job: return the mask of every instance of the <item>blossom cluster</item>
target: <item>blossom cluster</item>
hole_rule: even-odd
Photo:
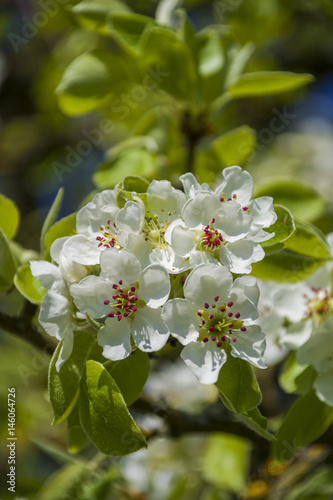
[[[63,342],[57,365],[58,370],[71,354],[73,343],[73,332],[90,324],[100,324],[97,337],[105,358],[112,360],[125,359],[136,347],[146,352],[158,351],[164,347],[171,335],[184,346],[181,356],[203,385],[216,382],[221,368],[229,355],[243,359],[260,368],[264,368],[265,335],[257,322],[258,314],[259,289],[255,278],[249,276],[252,264],[263,259],[265,255],[261,243],[272,237],[275,233],[264,231],[276,221],[272,197],[253,198],[253,180],[249,173],[236,166],[224,169],[221,183],[213,190],[206,184],[200,185],[191,172],[181,176],[183,190],[176,189],[166,180],[151,182],[146,193],[130,192],[126,204],[118,204],[118,187],[99,193],[77,213],[76,234],[58,239],[51,246],[51,261],[31,261],[31,272],[47,290],[41,306],[39,321],[47,333]],[[240,275],[235,280],[232,272]]]

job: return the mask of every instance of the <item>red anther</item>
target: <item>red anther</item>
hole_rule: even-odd
[[[129,289],[133,292],[137,291],[135,290],[137,289],[133,286]]]
[[[237,319],[240,317],[240,313],[236,313],[235,316]]]
[[[124,317],[128,317],[129,315],[129,314],[127,311],[125,314],[124,312]]]
[[[248,207],[242,207],[243,212],[244,211],[247,211],[248,209]]]
[[[108,317],[114,318],[112,317],[114,317],[114,313],[108,313]]]
[[[223,197],[221,197],[220,200],[220,202],[224,202],[225,201]]]
[[[109,248],[109,245],[107,244],[102,245],[105,246],[107,248]]]
[[[209,319],[211,319],[209,320],[213,319],[214,315],[211,315]]]
[[[108,219],[107,224],[110,224],[112,222],[109,220]]]
[[[98,247],[100,247],[104,244],[101,243],[99,243]]]
[[[237,198],[236,194],[233,194],[233,199],[236,199]]]
[[[221,337],[222,342],[223,341],[226,341],[227,339],[227,337],[225,335]]]
[[[118,285],[117,284],[113,284],[113,289],[116,289],[114,290],[118,289]]]
[[[203,342],[206,342],[204,343],[208,342],[209,339],[206,337],[203,339]]]
[[[118,284],[119,282],[119,285],[121,285],[123,284],[123,280],[119,280]]]
[[[215,223],[215,218],[213,218],[212,221],[212,223]]]
[[[232,334],[232,330],[231,329],[227,332],[230,334]]]
[[[217,344],[217,347],[221,347],[222,345],[222,343],[221,342],[217,342],[216,346]]]
[[[200,318],[202,315],[202,314],[199,310],[197,314]]]
[[[216,337],[214,336],[212,337],[211,338],[212,341],[216,341]]]
[[[246,327],[243,326],[239,329],[244,332],[245,330],[246,332]]]
[[[221,312],[225,312],[226,309],[223,307],[222,309],[221,307]]]
[[[137,307],[134,306],[132,309],[133,312],[137,311]]]
[[[233,315],[232,311],[231,313],[230,311],[228,314],[228,317],[232,317]]]
[[[229,302],[227,305],[229,306],[227,307],[232,307],[233,306],[233,302]]]
[[[235,342],[238,340],[235,338],[233,338],[232,341]]]
[[[117,316],[121,315],[121,313],[122,312],[118,311],[115,313]]]
[[[110,300],[105,300],[104,303],[105,305],[109,305],[110,304]]]
[[[229,326],[231,328],[233,328],[233,323],[230,323]]]
[[[97,241],[102,241],[103,239],[103,238],[99,236],[97,237],[96,238]]]
[[[123,289],[121,288],[118,289],[119,293],[123,294],[121,293],[123,293]]]
[[[122,316],[118,316],[117,320],[118,318],[118,321],[120,321],[122,320]]]
[[[132,299],[132,300],[137,301],[138,299],[138,297],[137,296],[133,296]]]
[[[219,296],[216,296],[214,299],[215,303],[216,302],[219,300]]]
[[[207,310],[209,308],[209,304],[206,302],[204,305],[204,306]]]
[[[230,198],[228,198],[227,201],[232,201],[232,199]]]
[[[209,330],[211,332],[213,332],[215,330],[214,327],[210,327]]]

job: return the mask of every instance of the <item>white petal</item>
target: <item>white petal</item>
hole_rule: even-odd
[[[162,318],[167,326],[171,334],[181,342],[181,344],[186,345],[190,342],[196,341],[198,334],[199,317],[197,315],[197,311],[191,302],[185,299],[177,298],[168,301],[163,307]]]
[[[296,350],[302,346],[307,342],[310,337],[312,332],[313,326],[311,321],[300,321],[302,322],[294,323],[287,327],[281,339],[281,344],[288,349]]]
[[[144,309],[140,309],[135,313],[132,325],[132,336],[135,343],[140,350],[148,352],[157,351],[163,348],[167,341],[169,336],[169,332],[161,317],[161,309],[154,309],[147,307],[142,308]]]
[[[298,362],[302,364],[311,364],[320,373],[325,373],[333,370],[333,318],[331,317],[326,323],[322,324],[319,328],[305,344],[301,346],[298,352],[297,357]]]
[[[250,214],[253,219],[253,224],[252,226],[259,229],[269,227],[277,221],[277,216],[274,210],[273,205],[273,198],[265,196],[254,199],[249,205],[250,210]]]
[[[211,190],[207,184],[200,185],[196,178],[195,177],[192,173],[187,173],[179,177],[183,185],[184,191],[186,195],[187,198],[194,198],[199,190],[200,191],[206,190],[211,191]]]
[[[60,267],[62,275],[67,282],[68,283],[77,283],[83,279],[87,276],[88,272],[87,268],[81,264],[79,264],[61,255],[60,260]]]
[[[171,243],[174,250],[177,254],[185,258],[189,256],[191,251],[193,251],[196,245],[197,236],[195,231],[185,227],[180,226],[176,226],[172,232],[171,239]]]
[[[132,233],[127,236],[126,243],[126,249],[133,253],[140,263],[142,270],[150,264],[149,256],[152,250],[153,246],[150,242],[146,241],[143,234],[136,234]]]
[[[115,221],[115,217],[119,209],[117,205],[114,191],[108,190],[97,194],[94,198],[92,202],[90,202],[81,209],[79,211],[77,215],[77,220],[76,224],[77,232],[86,236],[97,236],[99,233],[100,226],[109,225],[108,222],[109,219],[112,226]]]
[[[103,247],[98,247],[99,243],[94,236],[88,237],[82,234],[78,234],[69,238],[65,243],[63,247],[63,255],[67,258],[76,262],[83,265],[95,265],[99,263],[99,257]]]
[[[52,260],[58,264],[59,264],[64,243],[69,239],[69,235],[65,237],[59,238],[55,240],[52,244],[50,249],[50,253]]]
[[[246,274],[250,273],[252,269],[251,264],[259,261],[264,258],[265,254],[261,246],[250,241],[243,240],[239,240],[223,246],[220,251],[220,261],[234,273],[239,274]]]
[[[132,233],[139,234],[142,230],[144,222],[145,213],[145,209],[144,205],[140,199],[141,203],[133,201],[126,202],[125,206],[118,213],[116,217],[116,228],[121,231],[127,235]]]
[[[101,255],[100,263],[101,265],[101,269],[112,283],[118,283],[121,279],[126,286],[133,284],[138,280],[141,269],[141,265],[138,259],[129,251],[125,249],[118,251],[115,247],[104,251]]]
[[[215,343],[211,342],[206,343],[200,342],[193,342],[185,346],[181,354],[182,358],[198,379],[201,384],[212,384],[216,382],[222,365],[226,362],[227,358],[225,350],[217,347]]]
[[[194,198],[187,201],[183,208],[182,215],[186,225],[191,228],[199,228],[208,224],[211,223],[212,218],[214,218],[219,207],[220,207],[221,203],[213,193],[203,192],[199,192]]]
[[[247,206],[252,198],[253,188],[253,180],[251,176],[247,171],[243,171],[239,166],[231,166],[233,167],[225,168],[222,172],[224,179],[221,185],[215,190],[217,196],[221,196],[224,192],[226,199],[232,198],[235,193],[237,197],[237,202],[241,204],[241,206]]]
[[[158,181],[154,179],[148,187],[147,194],[148,206],[152,214],[156,214],[162,224],[169,222],[177,218],[180,214],[186,200],[185,194],[181,191],[172,187],[170,182],[166,180]]]
[[[266,346],[266,335],[262,332],[260,327],[256,325],[246,326],[246,332],[238,331],[235,334],[236,342],[231,342],[232,356],[240,358],[249,362],[253,365],[259,368],[266,368],[266,366],[263,357]]]
[[[228,300],[234,304],[231,308],[230,311],[235,314],[238,313],[240,314],[240,320],[244,321],[245,320],[253,320],[257,319],[259,314],[257,308],[249,298],[241,290],[232,288],[231,292],[229,296]]]
[[[60,340],[71,334],[73,327],[71,320],[70,302],[64,296],[52,291],[48,291],[45,296],[42,302],[39,315],[39,321],[40,323],[48,334]]]
[[[71,354],[73,349],[74,337],[73,331],[67,331],[65,337],[64,335],[63,341],[56,364],[56,369],[59,373],[59,371],[61,367],[69,358]]]
[[[139,298],[145,301],[148,307],[156,308],[164,305],[170,294],[170,281],[168,271],[163,267],[158,264],[152,264],[141,272],[139,278]]]
[[[214,227],[221,230],[223,232],[223,236],[230,242],[238,240],[246,236],[250,229],[252,221],[252,217],[246,212],[242,210],[238,203],[233,202],[221,203],[220,207],[215,216],[215,220]]]
[[[249,240],[258,243],[266,241],[270,239],[275,236],[275,232],[269,233],[267,232],[262,229],[258,229],[255,227],[251,227],[249,232],[246,236],[246,240]]]
[[[314,388],[319,399],[324,402],[330,406],[333,406],[333,371],[320,375],[316,380],[314,384]]]
[[[221,302],[226,301],[229,295],[232,283],[232,275],[226,268],[220,265],[208,264],[202,264],[193,270],[185,281],[184,288],[184,292],[185,298],[189,300],[201,309],[203,308],[206,302],[210,305],[214,303],[214,297],[219,296]]]
[[[304,287],[304,283],[291,285],[282,285],[274,284],[274,287],[271,293],[271,300],[277,313],[293,322],[301,321],[304,317],[307,310],[306,300],[303,294],[308,292]]]
[[[260,292],[257,280],[252,276],[241,276],[235,280],[232,287],[232,291],[236,293],[242,291],[252,302],[257,308],[259,300]]]
[[[65,294],[67,289],[59,268],[55,265],[47,261],[31,261],[30,264],[31,271],[33,276],[39,280],[42,286],[49,290],[52,290],[61,294]]]
[[[172,244],[172,233],[175,227],[180,226],[184,227],[185,225],[184,221],[180,218],[176,218],[169,224],[168,225],[165,231],[164,238],[166,242],[170,245]]]
[[[193,269],[201,264],[209,264],[209,263],[217,265],[219,264],[219,261],[214,257],[212,253],[208,251],[207,252],[195,250],[191,252],[189,261],[190,263],[190,267],[193,268]]]
[[[150,261],[153,265],[153,263],[159,264],[165,268],[170,274],[178,274],[187,270],[191,267],[189,260],[182,257],[176,254],[170,246],[166,246],[162,248],[157,248],[152,251],[149,256]]]
[[[113,302],[112,297],[114,291],[110,282],[102,277],[98,277],[93,275],[89,275],[80,282],[81,283],[71,285],[70,292],[74,300],[76,306],[83,314],[87,313],[94,318],[101,318],[107,315],[111,311],[110,306],[104,304],[105,299]]]
[[[123,359],[129,356],[132,351],[130,337],[130,322],[124,318],[120,321],[115,318],[107,318],[104,326],[99,331],[97,337],[99,345],[103,347],[103,356],[108,359],[115,361]]]

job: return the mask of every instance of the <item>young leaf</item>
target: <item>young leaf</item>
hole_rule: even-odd
[[[82,482],[84,481],[91,470],[83,463],[71,463],[58,470],[48,479],[39,492],[36,500],[62,500],[72,498],[77,498],[78,489],[82,486]]]
[[[265,231],[271,233],[275,233],[274,237],[262,243],[262,247],[265,248],[270,247],[278,243],[286,242],[295,232],[296,228],[294,220],[289,210],[282,206],[278,205],[274,205],[274,209],[277,215],[277,219],[275,223],[270,227],[265,229]]]
[[[314,391],[311,391],[297,400],[290,408],[282,424],[277,433],[277,439],[273,448],[273,452],[276,460],[283,462],[289,460],[301,448],[311,443],[326,431],[333,421],[333,408],[327,405],[318,399]]]
[[[47,291],[40,283],[31,273],[30,265],[26,264],[18,268],[18,269],[14,277],[14,283],[19,292],[27,299],[32,303],[39,305],[42,301]]]
[[[42,256],[46,250],[45,237],[55,220],[59,211],[60,207],[63,197],[64,192],[63,188],[60,188],[54,201],[47,215],[41,230],[41,238],[40,242],[41,250]]]
[[[124,12],[113,12],[108,16],[109,26],[112,32],[120,42],[132,48],[137,48],[140,42],[142,34],[149,25],[155,25],[154,20],[150,17],[134,13]]]
[[[53,409],[54,417],[53,423],[58,423],[66,419],[74,407],[78,397],[80,379],[86,362],[93,347],[96,342],[96,338],[88,332],[83,330],[77,330],[74,334],[74,344],[72,353],[69,359],[64,363],[59,372],[56,369],[56,362],[58,358],[61,347],[61,343],[59,343],[50,363],[49,372],[49,397]]]
[[[125,191],[133,192],[134,191],[137,193],[146,193],[149,185],[149,183],[145,178],[138,176],[132,175],[127,175],[123,180],[123,187]]]
[[[145,67],[150,68],[149,73],[153,71],[157,80],[158,87],[178,99],[186,101],[191,100],[194,96],[196,77],[196,73],[193,59],[191,53],[186,45],[178,38],[176,34],[167,29],[154,27],[146,31],[142,38],[141,47],[141,51]]]
[[[259,405],[262,399],[261,392],[259,387],[251,365],[246,361],[229,355],[226,362],[222,367],[220,371],[218,380],[215,384],[220,393],[222,400],[229,409],[236,413],[243,413]]]
[[[318,259],[295,253],[287,249],[268,255],[266,255],[263,261],[253,264],[251,274],[256,277],[263,280],[268,280],[283,283],[295,283],[306,279],[328,261],[328,259]]]
[[[319,218],[323,214],[328,201],[311,186],[298,179],[288,178],[276,179],[258,184],[255,188],[255,196],[272,196],[275,203],[286,207],[290,210],[294,217],[298,217],[303,220],[313,221]]]
[[[267,419],[262,416],[258,408],[253,408],[253,409],[241,414],[237,414],[237,417],[248,427],[264,438],[268,440],[273,440],[275,439],[274,435],[270,433],[267,429]]]
[[[233,98],[241,98],[255,96],[260,96],[277,94],[297,89],[313,81],[314,77],[309,74],[299,74],[284,72],[264,72],[246,73],[240,76],[239,79],[232,83],[228,89],[228,91]]]
[[[75,234],[76,226],[76,212],[61,219],[50,227],[45,236],[45,240],[44,240],[46,248],[50,248],[53,242],[57,239],[62,237],[69,236]]]
[[[91,360],[86,363],[86,367],[81,384],[80,399],[80,420],[83,427],[90,438],[101,452],[113,456],[120,456],[132,453],[142,448],[147,446],[144,436],[136,425],[127,409],[123,398],[116,384],[111,376],[105,368],[98,362]]]
[[[256,134],[254,130],[249,127],[244,125],[226,133],[214,140],[211,147],[213,153],[220,164],[224,167],[229,167],[235,165],[243,166],[251,155],[256,147]]]
[[[13,282],[16,271],[16,263],[8,241],[5,235],[0,228],[0,291],[4,291],[11,287]]]
[[[110,13],[116,11],[114,12],[122,11],[127,12],[131,10],[126,5],[126,4],[118,0],[83,0],[70,9],[76,18],[82,25],[84,27],[92,30],[96,30],[102,33],[109,31],[107,28],[107,19]]]
[[[13,239],[16,235],[19,226],[20,218],[20,214],[18,209],[15,203],[11,200],[0,194],[0,228],[3,232],[6,237],[9,240]]]
[[[81,425],[79,417],[79,402],[77,402],[69,415],[67,419],[68,443],[68,448],[69,452],[75,454],[80,452],[89,442],[88,438]]]
[[[141,394],[147,380],[149,373],[149,363],[147,354],[137,349],[132,354],[123,360],[117,361],[109,361],[103,364],[118,386],[127,406],[129,406],[140,397]]]
[[[286,248],[294,252],[311,257],[325,259],[331,259],[331,252],[330,247],[325,238],[325,235],[317,228],[308,222],[302,221],[296,219],[296,233],[289,239],[285,243]]]

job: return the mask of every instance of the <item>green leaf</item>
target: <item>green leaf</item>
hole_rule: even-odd
[[[333,421],[333,408],[319,400],[313,390],[297,400],[290,408],[282,424],[277,433],[277,439],[274,444],[273,451],[275,459],[281,462],[289,460],[301,448],[313,442],[326,431]]]
[[[160,0],[157,7],[155,16],[158,23],[171,26],[173,25],[173,18],[175,10],[179,7],[181,7],[185,0]]]
[[[0,228],[8,239],[9,240],[13,239],[17,233],[20,221],[20,214],[18,209],[15,203],[11,200],[0,194]]]
[[[104,33],[108,32],[107,25],[107,19],[111,12],[116,11],[122,11],[127,12],[130,10],[125,3],[117,0],[83,0],[70,9],[78,21],[86,28]]]
[[[69,452],[74,454],[79,453],[82,449],[86,447],[89,442],[88,438],[81,425],[79,417],[79,402],[77,402],[69,415],[67,419],[68,443],[68,448]]]
[[[212,29],[207,32],[206,37],[202,41],[200,50],[199,54],[198,69],[199,72],[202,77],[208,77],[216,74],[217,73],[221,72],[224,66],[225,59],[223,47],[221,41],[221,37],[219,32],[213,29]]]
[[[309,221],[313,221],[319,218],[323,214],[328,201],[310,185],[303,182],[298,178],[286,178],[284,179],[276,179],[256,185],[255,192],[255,197],[264,196],[272,196],[275,203],[285,206],[290,210],[294,217]]]
[[[274,209],[277,215],[277,219],[275,223],[271,226],[269,228],[265,228],[265,231],[271,233],[275,233],[275,236],[269,240],[265,241],[261,244],[263,248],[270,247],[278,243],[286,242],[291,236],[295,233],[296,229],[295,223],[290,211],[284,207],[279,205],[274,205]]]
[[[11,287],[13,282],[16,271],[16,263],[8,241],[2,230],[0,228],[0,291],[4,291]]]
[[[262,416],[258,408],[254,408],[242,414],[237,414],[237,417],[248,427],[264,438],[271,441],[275,439],[273,434],[270,433],[267,429],[267,419]]]
[[[53,409],[54,417],[53,423],[59,423],[66,419],[74,407],[77,401],[79,390],[79,386],[81,377],[85,364],[96,341],[95,337],[87,331],[81,330],[74,331],[74,344],[72,353],[70,357],[62,366],[58,373],[56,369],[56,364],[61,347],[61,343],[59,343],[50,363],[49,372],[49,398]]]
[[[124,176],[123,183],[124,190],[131,192],[142,193],[146,193],[149,185],[149,183],[145,178],[138,176],[133,175],[131,176],[129,175],[125,177]]]
[[[93,181],[99,189],[105,189],[114,187],[119,182],[123,179],[125,171],[128,176],[142,176],[151,179],[157,176],[158,168],[158,156],[145,150],[138,149],[133,149],[125,152],[113,159],[107,160],[102,163],[93,175]]]
[[[230,87],[233,82],[239,79],[244,70],[256,47],[254,43],[248,42],[235,53],[231,59],[230,65],[229,65],[225,79],[225,86],[226,88]]]
[[[314,77],[309,74],[299,74],[284,72],[256,72],[254,73],[247,73],[240,76],[241,77],[229,86],[228,91],[233,98],[241,98],[255,96],[260,96],[277,94],[297,89],[313,81]]]
[[[122,42],[132,48],[137,48],[140,42],[142,35],[149,25],[153,25],[155,24],[152,18],[150,17],[134,13],[124,12],[114,12],[109,17],[109,25],[112,32],[120,42]]]
[[[207,482],[232,491],[236,493],[240,493],[246,485],[248,477],[250,462],[250,457],[251,447],[249,441],[243,438],[236,436],[219,433],[216,432],[209,435],[207,442],[207,446],[203,458],[203,475]]]
[[[256,147],[256,134],[254,130],[249,127],[244,125],[228,132],[219,137],[213,141],[211,148],[219,163],[226,167],[236,165],[243,166],[251,155]]]
[[[27,299],[32,303],[39,305],[42,301],[47,291],[40,283],[31,273],[30,265],[26,264],[18,268],[14,278],[14,283],[19,292]]]
[[[298,364],[297,359],[297,353],[293,351],[283,365],[281,372],[279,376],[279,383],[283,390],[287,393],[292,393],[303,394],[307,393],[312,388],[313,382],[316,377],[315,371],[312,366],[302,365]]]
[[[322,259],[331,259],[331,252],[330,247],[324,235],[318,228],[307,222],[301,221],[296,219],[296,232],[285,244],[286,248],[294,252],[311,257]]]
[[[222,400],[229,409],[236,413],[243,413],[259,405],[262,399],[261,392],[259,387],[251,365],[247,361],[228,355],[227,361],[225,362],[220,371],[218,380],[215,384],[220,393]]]
[[[72,498],[77,498],[77,494],[80,487],[91,471],[84,463],[77,463],[73,464],[68,464],[53,474],[51,476],[42,487],[37,496],[37,500],[62,500]]]
[[[149,362],[147,354],[137,349],[131,354],[131,355],[123,360],[117,361],[109,361],[104,364],[105,367],[116,383],[124,399],[127,406],[129,406],[140,397],[149,375]]]
[[[76,212],[61,219],[50,227],[45,236],[44,242],[46,247],[50,248],[52,244],[56,239],[68,236],[74,235],[76,231]]]
[[[295,283],[306,279],[310,276],[323,265],[328,262],[328,259],[319,259],[295,253],[285,248],[284,250],[274,253],[265,256],[263,261],[253,264],[251,274],[256,277],[263,280],[268,280],[283,283]]]
[[[120,51],[116,52],[109,50],[98,49],[90,52],[86,52],[78,57],[68,66],[56,91],[58,96],[58,102],[60,107],[65,114],[72,115],[78,115],[102,108],[111,102],[112,98],[116,99],[118,94],[124,90],[124,86],[133,80],[132,75],[132,68],[134,72],[137,68],[135,60],[128,55]]]
[[[144,65],[150,67],[157,75],[158,87],[178,99],[186,101],[193,99],[194,95],[196,79],[196,73],[193,59],[191,53],[186,45],[171,31],[167,29],[155,27],[146,31],[142,38],[141,49]]]
[[[80,400],[80,420],[83,427],[90,438],[101,452],[113,456],[120,456],[132,453],[142,448],[147,446],[144,436],[136,425],[127,409],[123,398],[116,384],[111,376],[105,368],[98,362],[91,360],[86,363],[86,369],[81,383]]]
[[[42,255],[43,255],[47,248],[45,244],[45,237],[47,233],[55,221],[56,218],[60,208],[63,197],[64,192],[63,188],[60,188],[54,201],[47,215],[41,230],[41,238],[40,242],[41,250]]]

